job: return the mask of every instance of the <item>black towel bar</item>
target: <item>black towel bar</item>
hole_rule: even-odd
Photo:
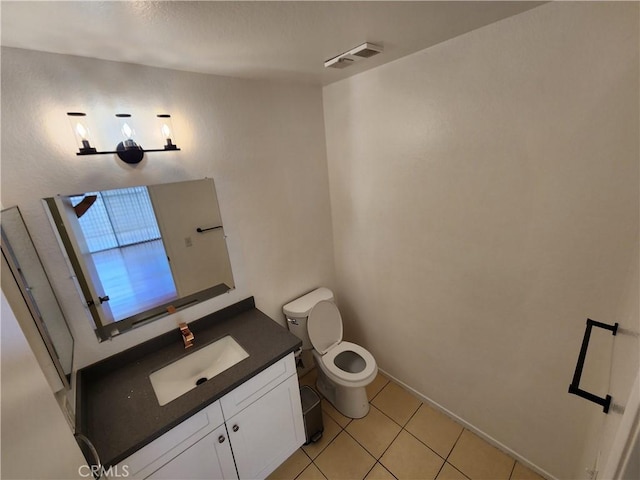
[[[585,332],[572,382],[569,387],[569,393],[574,394],[600,405],[603,406],[603,412],[608,413],[612,398],[609,394],[604,398],[598,396],[586,391],[580,389],[579,384],[583,369],[592,328],[597,327],[612,331],[612,335],[616,335],[618,328],[618,323],[611,325],[587,319]]]
[[[223,226],[221,225],[219,226],[204,228],[199,227],[195,230],[199,233],[203,233],[207,231],[223,228]]]

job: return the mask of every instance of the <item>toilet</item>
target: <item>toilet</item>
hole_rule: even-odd
[[[364,348],[356,344],[343,341],[343,327],[341,315],[334,301],[333,293],[329,289],[321,287],[287,304],[283,308],[290,331],[301,339],[303,352],[311,350],[318,374],[317,387],[321,394],[341,413],[350,418],[362,418],[368,414],[369,404],[365,387],[375,379],[378,369],[374,357]]]

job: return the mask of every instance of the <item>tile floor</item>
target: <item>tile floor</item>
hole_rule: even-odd
[[[411,394],[379,373],[374,382],[367,387],[371,407],[368,415],[362,419],[353,420],[342,415],[326,400],[322,399],[324,430],[322,440],[302,447],[270,475],[269,479],[293,480],[318,479],[356,479],[482,480],[544,480],[540,476],[489,444],[445,415],[420,401]],[[315,387],[316,371],[312,371],[300,379],[300,384]]]

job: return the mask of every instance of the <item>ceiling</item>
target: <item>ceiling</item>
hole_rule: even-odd
[[[118,61],[181,70],[237,77],[295,81],[325,85],[428,47],[475,29],[532,8],[545,2],[452,1],[446,2],[427,2],[365,1],[357,2],[291,1],[287,2],[147,1],[14,2],[2,0],[1,5],[1,44],[5,46]],[[364,42],[370,42],[384,47],[384,52],[343,69],[325,69],[323,62]]]

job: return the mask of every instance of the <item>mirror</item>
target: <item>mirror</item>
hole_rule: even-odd
[[[44,199],[62,246],[65,251],[79,288],[93,319],[97,336],[103,340],[173,311],[219,295],[235,287],[213,179],[198,180],[53,197]]]
[[[8,266],[9,272],[3,271],[3,282],[12,276],[15,281],[32,316],[48,352],[64,386],[69,390],[72,368],[74,340],[28,231],[17,206],[2,210],[0,227],[2,241],[0,245],[3,257],[3,267]]]

